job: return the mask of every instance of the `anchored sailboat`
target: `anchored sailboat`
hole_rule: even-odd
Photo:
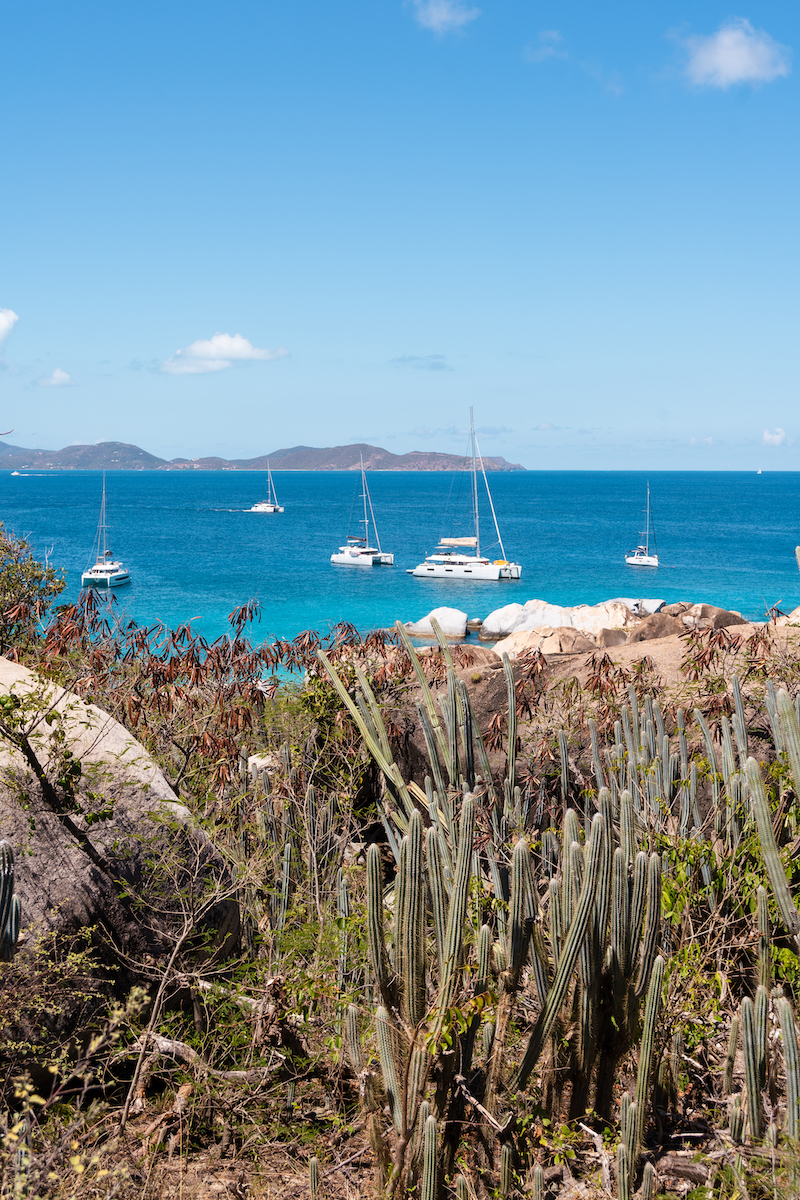
[[[106,503],[106,483],[105,472],[103,472],[103,481],[100,513],[94,547],[96,558],[95,564],[82,573],[80,585],[84,588],[93,587],[110,588],[130,583],[131,579],[130,574],[121,562],[113,559],[113,552],[107,544]]]
[[[284,513],[284,508],[278,504],[273,480],[269,463],[268,461],[267,470],[267,499],[255,503],[248,511],[252,512],[275,513]]]
[[[394,553],[383,552],[381,545],[366,479],[362,456],[360,465],[362,489],[361,497],[363,501],[363,516],[358,523],[364,526],[364,535],[348,536],[346,545],[340,547],[338,551],[331,555],[331,564],[340,565],[370,567],[384,565],[394,565]],[[377,547],[369,546],[369,530],[370,518],[372,526]]]
[[[473,410],[470,405],[471,487],[472,516],[474,532],[472,536],[441,538],[437,549],[415,568],[407,572],[418,578],[443,578],[457,580],[515,580],[521,577],[521,565],[507,560],[486,475],[475,434]],[[479,467],[484,482],[494,524],[497,539],[502,557],[493,561],[480,554],[480,523],[478,481]]]
[[[646,528],[640,535],[643,541],[631,555],[627,555],[625,559],[626,564],[637,566],[657,567],[659,563],[654,527],[651,520],[650,495],[649,480],[647,484]],[[654,553],[650,553],[649,543],[651,526],[653,531]]]

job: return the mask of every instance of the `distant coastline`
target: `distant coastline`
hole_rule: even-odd
[[[414,451],[403,455],[396,455],[382,448],[366,444],[321,448],[302,446],[280,449],[248,459],[229,460],[213,456],[192,459],[180,458],[164,460],[134,445],[117,442],[101,442],[94,445],[72,445],[57,451],[21,448],[0,441],[0,469],[12,471],[73,470],[158,470],[162,471],[221,470],[266,470],[268,463],[274,471],[320,471],[359,470],[362,459],[365,469],[372,471],[452,471],[465,468],[465,457],[446,453]],[[485,456],[482,463],[487,471],[525,471],[523,465],[510,463],[500,456]]]

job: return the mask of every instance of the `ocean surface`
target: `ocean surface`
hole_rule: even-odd
[[[251,632],[254,640],[292,637],[304,629],[325,630],[346,619],[363,631],[419,618],[443,604],[482,618],[502,605],[537,598],[568,606],[619,597],[641,597],[712,602],[760,620],[772,604],[787,612],[800,604],[800,575],[793,550],[800,541],[800,473],[493,472],[489,478],[507,557],[523,565],[520,582],[419,581],[405,572],[434,550],[438,537],[471,533],[466,505],[470,476],[412,472],[370,473],[369,485],[383,549],[395,552],[394,568],[335,568],[328,559],[349,533],[358,533],[360,477],[352,472],[274,472],[282,514],[254,514],[245,510],[267,493],[263,474],[250,472],[112,472],[107,474],[109,543],[131,572],[132,585],[115,590],[119,608],[142,625],[160,621],[171,627],[190,620],[197,631],[210,640],[227,631],[227,616],[235,606],[256,597],[263,615]],[[7,529],[28,536],[36,552],[66,574],[65,600],[78,596],[81,571],[90,564],[103,480],[97,471],[15,475],[0,471],[0,518]],[[661,566],[649,569],[625,566],[624,555],[632,551],[643,528],[647,478]],[[482,504],[482,551],[500,558],[488,507]]]

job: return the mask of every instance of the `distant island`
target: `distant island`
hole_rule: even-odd
[[[358,470],[363,455],[364,468],[374,471],[451,471],[465,469],[465,457],[446,453],[414,451],[400,456],[366,443],[328,448],[302,446],[280,449],[248,459],[228,460],[218,457],[162,459],[134,445],[112,441],[88,445],[72,445],[57,451],[28,449],[0,442],[0,469],[11,470],[266,470],[268,462],[274,470],[313,471]],[[527,469],[519,464],[509,463],[501,456],[485,456],[482,463],[487,471],[521,471]]]

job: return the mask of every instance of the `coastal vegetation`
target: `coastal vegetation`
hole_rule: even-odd
[[[0,852],[1,1195],[60,1197],[249,1195],[420,1197],[692,1196],[704,1200],[797,1195],[800,1170],[800,911],[800,665],[793,628],[689,629],[678,638],[679,668],[662,676],[651,641],[624,658],[602,648],[578,655],[521,654],[515,661],[438,639],[415,649],[403,627],[362,637],[351,625],[264,645],[252,640],[259,608],[247,602],[230,614],[230,636],[208,643],[191,628],[136,627],[91,593],[61,606],[59,574],[37,563],[22,540],[3,536],[0,574],[2,654],[29,668],[45,690],[0,696],[0,740],[27,764],[22,776],[5,761],[4,806],[25,806],[34,793],[101,869],[117,800],[72,751],[64,713],[45,699],[50,683],[112,715],[158,764],[213,853],[188,861],[176,835],[146,843],[147,870],[118,879],[119,901],[154,936],[148,945],[121,944],[109,922],[33,930],[13,899],[27,866],[25,840]],[[220,942],[213,915],[236,903],[239,933]]]

